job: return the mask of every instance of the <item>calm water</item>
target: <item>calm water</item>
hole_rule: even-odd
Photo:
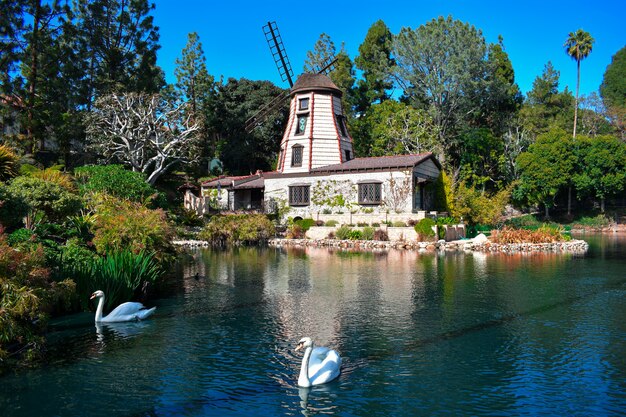
[[[156,300],[157,314],[148,322],[94,327],[92,314],[82,314],[56,322],[51,335],[51,361],[46,367],[0,378],[0,416],[215,416],[290,415],[391,416],[441,415],[552,415],[599,416],[626,414],[626,237],[591,237],[591,251],[585,256],[556,255],[508,256],[473,254],[439,255],[410,252],[346,253],[315,249],[299,250],[243,249],[224,252],[196,251],[180,262],[178,287],[173,298]],[[302,335],[312,336],[319,344],[335,347],[345,360],[340,379],[309,391],[295,386],[301,357],[293,348]]]

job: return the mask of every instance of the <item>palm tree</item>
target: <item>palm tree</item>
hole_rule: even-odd
[[[577,62],[577,78],[576,95],[573,134],[574,139],[576,137],[577,115],[579,93],[580,73],[580,62],[590,54],[592,50],[593,44],[595,41],[591,35],[579,28],[576,32],[571,32],[567,35],[569,36],[564,45],[567,54]]]

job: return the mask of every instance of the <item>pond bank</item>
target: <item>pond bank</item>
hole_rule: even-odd
[[[503,244],[493,243],[488,240],[470,239],[446,242],[442,240],[435,242],[401,241],[376,241],[354,240],[320,239],[297,239],[276,238],[268,240],[268,245],[272,247],[284,247],[288,246],[299,247],[310,246],[361,250],[400,249],[427,251],[469,251],[503,253],[538,252],[551,252],[583,253],[588,250],[589,244],[583,240],[573,240],[564,242],[546,243],[529,243]],[[179,240],[172,242],[178,246],[194,248],[199,247],[209,247],[209,242],[198,240]]]
[[[564,242],[544,243],[527,243],[505,244],[492,243],[488,240],[478,240],[470,239],[446,242],[442,240],[435,242],[397,241],[374,241],[352,240],[320,239],[284,239],[272,239],[268,241],[269,246],[277,247],[292,246],[301,247],[308,246],[367,250],[382,249],[402,249],[428,251],[469,251],[503,253],[536,252],[552,252],[583,253],[588,250],[589,244],[582,240],[573,240]]]

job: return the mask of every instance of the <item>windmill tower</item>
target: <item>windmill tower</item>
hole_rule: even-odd
[[[305,73],[299,76],[295,83],[292,82],[293,74],[281,37],[275,22],[269,22],[263,29],[282,80],[288,82],[291,88],[288,94],[278,97],[266,105],[246,123],[246,129],[251,130],[258,125],[289,96],[291,97],[289,117],[281,143],[277,167],[279,173],[305,173],[317,167],[342,163],[354,158],[352,139],[348,132],[341,100],[342,92],[324,72],[332,68],[335,61],[331,58],[317,73]]]

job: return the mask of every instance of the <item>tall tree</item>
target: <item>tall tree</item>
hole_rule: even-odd
[[[605,106],[608,111],[610,116],[614,121],[622,136],[622,139],[626,139],[626,47],[622,47],[612,58],[612,62],[606,68],[600,88],[600,93]]]
[[[536,142],[530,145],[527,152],[524,152],[518,156],[517,161],[520,173],[520,180],[514,193],[518,200],[524,200],[532,204],[542,204],[545,209],[545,216],[549,218],[549,211],[554,205],[557,194],[570,184],[576,161],[572,137],[562,130],[557,129],[541,135],[537,138]]]
[[[211,103],[215,98],[215,84],[214,77],[209,74],[206,65],[206,60],[199,37],[196,32],[188,34],[188,43],[182,51],[182,57],[176,60],[175,74],[177,82],[175,87],[179,98],[188,102],[187,108],[191,112],[192,118],[199,126],[202,142],[201,157],[205,160],[211,160],[216,156],[217,144],[216,136],[211,129],[211,120],[214,116],[211,111]]]
[[[580,62],[584,59],[591,53],[594,41],[593,37],[589,33],[582,30],[583,29],[579,29],[575,32],[570,32],[564,46],[567,54],[577,62],[577,75],[576,96],[574,112],[574,118],[573,137],[576,138],[576,133],[578,109],[579,88],[580,82]]]
[[[359,54],[355,59],[355,63],[357,68],[362,71],[362,79],[359,80],[357,89],[359,99],[355,107],[356,113],[364,113],[373,103],[381,103],[389,98],[389,90],[393,89],[393,84],[391,80],[391,71],[394,65],[394,61],[392,57],[393,41],[393,35],[387,26],[382,20],[377,20],[369,29],[363,42],[359,47]]]
[[[83,79],[86,104],[89,108],[96,98],[110,93],[130,91],[152,93],[158,92],[164,86],[164,76],[162,71],[156,64],[156,53],[160,47],[158,29],[154,24],[154,19],[151,13],[155,6],[146,0],[76,0],[74,8],[76,30],[75,49],[80,53],[82,70],[85,75]]]
[[[485,98],[497,90],[490,81],[501,82],[502,78],[495,76],[494,72],[499,65],[490,65],[488,61],[488,47],[481,31],[470,25],[449,17],[434,19],[416,29],[405,28],[394,38],[395,78],[403,89],[408,100],[415,104],[425,100],[428,109],[438,127],[440,139],[445,151],[446,162],[454,165],[458,164],[459,133],[479,121],[484,110]]]
[[[303,71],[308,72],[315,73],[322,69],[327,63],[328,65],[330,59],[336,55],[336,48],[334,43],[328,34],[322,33],[316,42],[312,51],[307,51],[307,58],[304,64]]]
[[[158,178],[178,163],[189,163],[198,156],[195,147],[198,137],[198,125],[192,122],[190,113],[184,111],[184,104],[167,102],[158,95],[151,95],[144,93],[128,93],[124,95],[107,95],[97,100],[93,111],[87,116],[87,133],[93,149],[105,158],[107,162],[120,162],[129,166],[135,171],[146,173],[148,183],[154,185]]]

